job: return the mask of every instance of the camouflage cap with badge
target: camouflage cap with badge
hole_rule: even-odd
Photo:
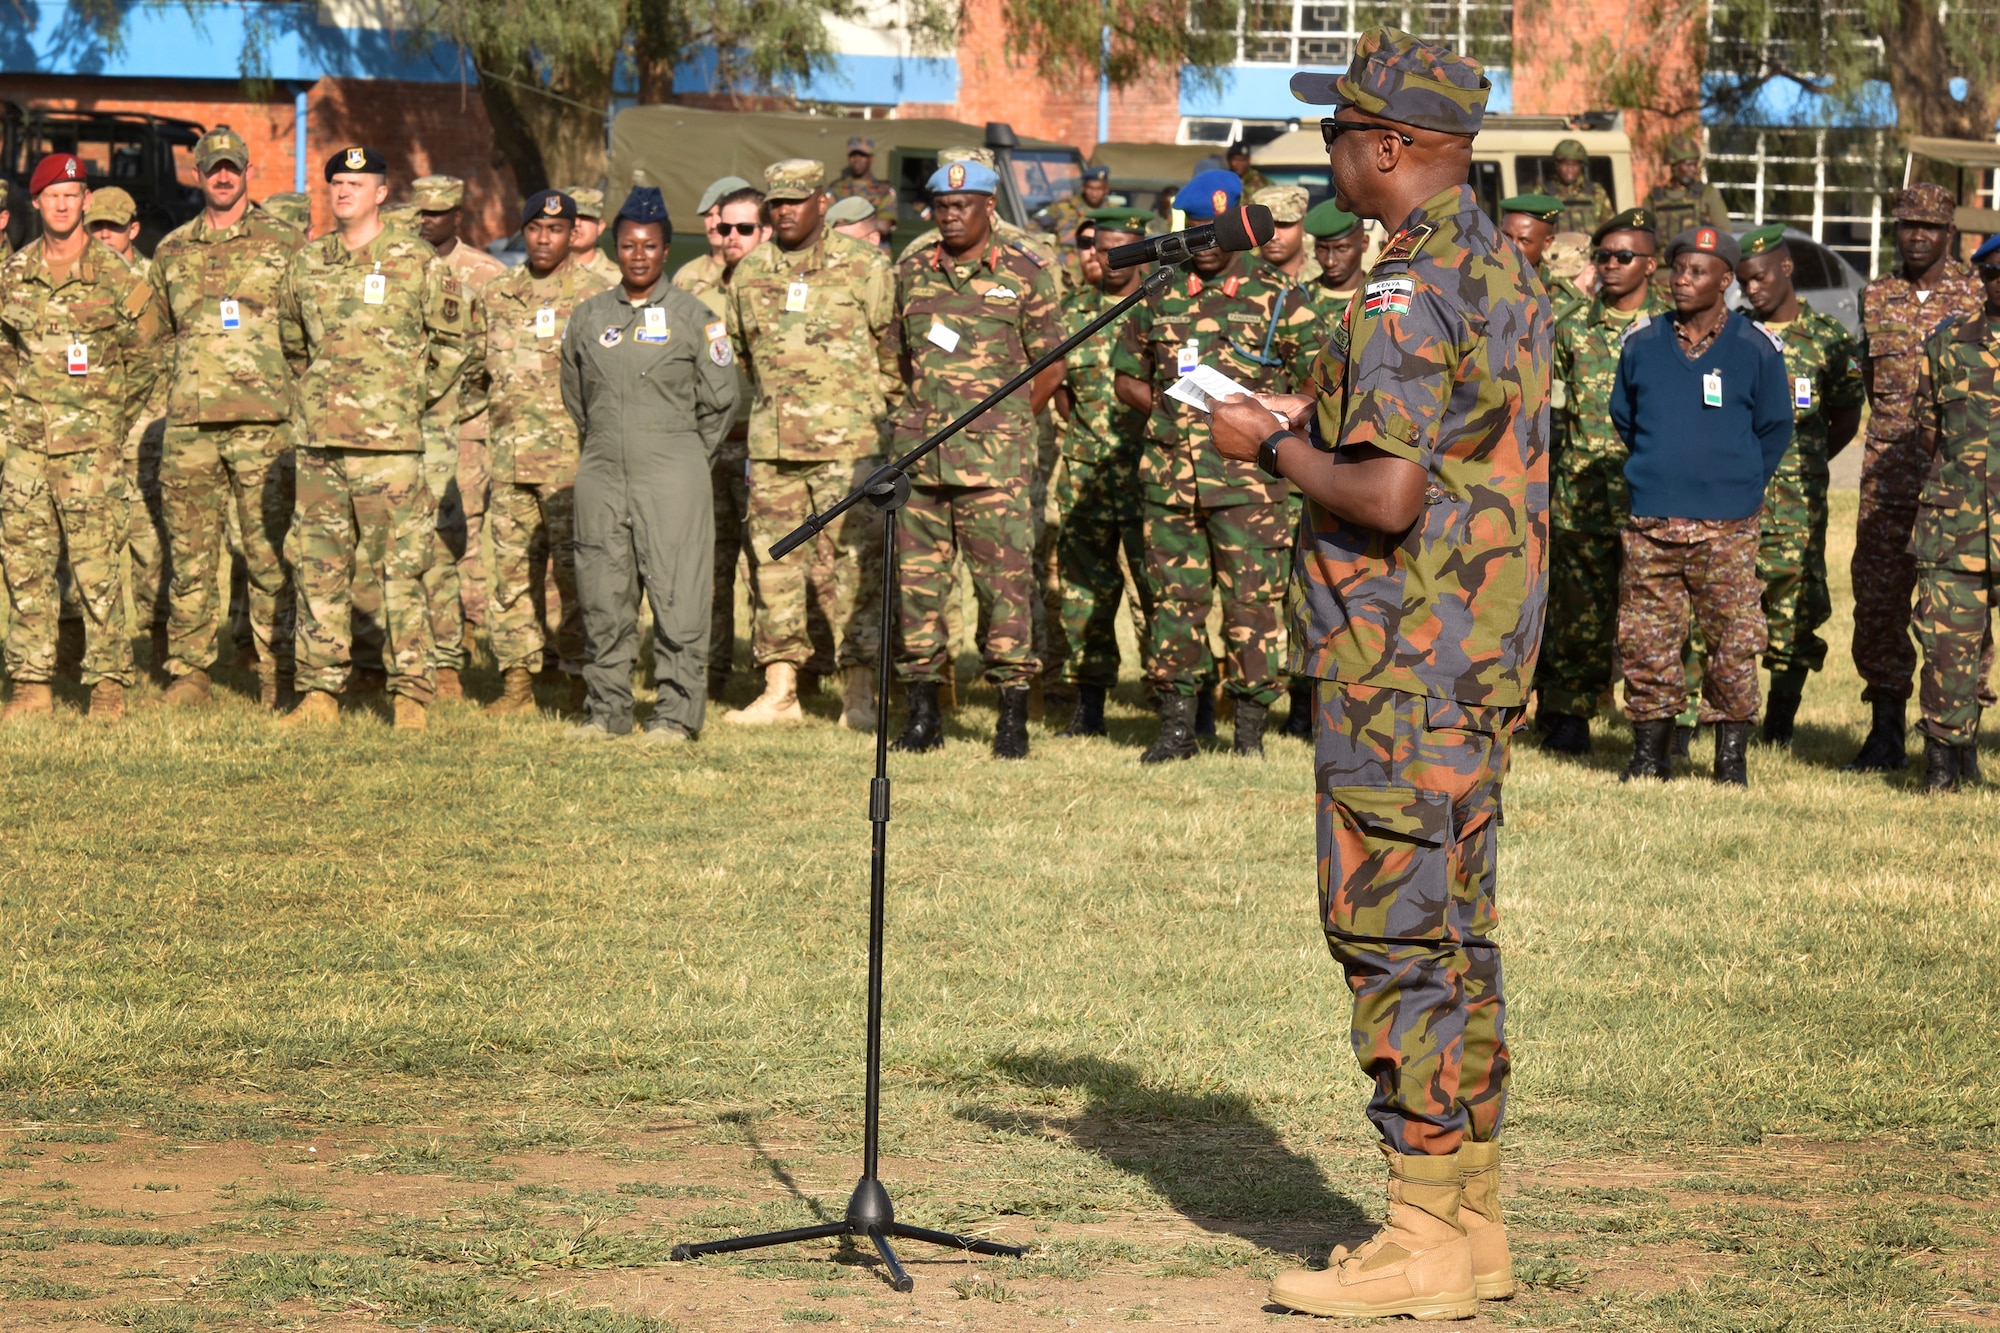
[[[129,192],[117,187],[105,187],[92,192],[82,219],[84,224],[105,223],[120,227],[130,226],[136,216],[136,204]]]
[[[574,202],[579,218],[601,221],[604,215],[604,192],[599,188],[572,186],[563,190]]]
[[[447,175],[427,175],[412,182],[410,203],[420,212],[433,213],[447,212],[459,208],[463,201],[464,183],[461,179]]]
[[[954,162],[976,162],[990,169],[997,170],[996,160],[991,150],[986,147],[960,146],[945,147],[938,152],[937,159],[940,166],[948,165]]]
[[[1261,188],[1252,194],[1250,202],[1263,206],[1269,210],[1275,223],[1289,226],[1303,223],[1310,205],[1310,198],[1304,187],[1294,184],[1281,184]]]
[[[1492,86],[1480,64],[1443,47],[1397,29],[1379,25],[1360,36],[1348,71],[1335,77],[1323,71],[1299,71],[1289,82],[1294,97],[1303,103],[1332,107],[1334,115],[1345,106],[1383,120],[1443,133],[1470,136],[1479,132]]]
[[[1784,224],[1771,224],[1745,233],[1739,240],[1742,257],[1746,259],[1774,253],[1787,249]]]
[[[771,203],[809,199],[821,189],[825,178],[825,168],[822,162],[810,159],[794,158],[780,161],[766,167],[763,172],[766,185],[766,200]]]
[[[1891,211],[1896,221],[1948,227],[1954,225],[1956,202],[1954,195],[1943,186],[1928,182],[1920,182],[1895,191],[1891,196]]]
[[[228,125],[218,125],[205,132],[193,149],[193,159],[198,174],[207,175],[215,166],[228,162],[240,171],[248,169],[249,157],[246,142]]]
[[[334,153],[327,161],[324,171],[324,179],[330,183],[338,174],[358,174],[384,176],[388,175],[388,165],[385,157],[378,151],[370,147],[350,146]]]

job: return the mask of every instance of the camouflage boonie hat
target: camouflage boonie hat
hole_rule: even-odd
[[[1698,141],[1690,137],[1679,137],[1669,141],[1665,149],[1666,160],[1671,165],[1687,160],[1698,159],[1702,156],[1702,150]]]
[[[310,225],[310,198],[305,194],[293,192],[284,192],[268,196],[259,206],[276,219],[300,231],[306,231]]]
[[[1289,84],[1296,100],[1339,109],[1348,105],[1365,114],[1409,126],[1455,135],[1476,135],[1480,129],[1492,85],[1477,62],[1390,26],[1378,26],[1360,36],[1348,72],[1335,77],[1319,70],[1294,73]]]
[[[1781,224],[1773,224],[1746,232],[1740,239],[1742,257],[1747,258],[1768,254],[1785,247],[1785,227]]]
[[[562,188],[561,193],[569,195],[575,203],[579,217],[602,221],[604,212],[604,192],[593,187],[573,187]]]
[[[1295,184],[1267,186],[1253,193],[1250,202],[1268,208],[1275,222],[1284,226],[1302,223],[1310,205],[1309,195],[1303,187]]]
[[[220,162],[230,162],[240,170],[247,168],[249,161],[247,146],[243,139],[227,125],[219,125],[205,132],[193,149],[193,160],[198,172],[205,174]]]
[[[136,216],[136,203],[128,192],[119,187],[107,187],[93,191],[82,219],[85,225],[102,222],[122,227],[130,224]]]
[[[766,184],[766,200],[770,202],[803,200],[809,198],[823,186],[825,175],[824,163],[816,160],[796,158],[781,161],[766,167],[763,173]]]
[[[1641,207],[1626,210],[1615,215],[1597,228],[1590,236],[1592,246],[1599,244],[1605,236],[1622,231],[1643,231],[1657,236],[1657,224],[1653,211]]]
[[[428,175],[411,182],[411,202],[420,212],[445,212],[459,207],[463,201],[464,183],[461,179],[446,175]]]
[[[953,146],[940,150],[937,158],[939,166],[945,166],[955,162],[975,162],[997,171],[996,160],[991,150],[983,147]]]
[[[1945,226],[1953,226],[1956,201],[1952,193],[1939,184],[1922,182],[1894,192],[1891,196],[1891,209],[1895,220]]]
[[[1557,143],[1552,151],[1552,158],[1557,161],[1567,161],[1588,162],[1588,152],[1580,141],[1573,139],[1566,139]]]
[[[864,153],[871,156],[875,155],[875,147],[872,139],[865,136],[851,136],[847,141],[846,150],[847,154]]]
[[[838,226],[872,220],[876,212],[875,206],[863,195],[848,195],[837,201],[825,211],[824,218],[827,225]]]
[[[1580,232],[1559,232],[1552,240],[1544,255],[1544,264],[1553,277],[1574,281],[1589,263],[1589,238]]]

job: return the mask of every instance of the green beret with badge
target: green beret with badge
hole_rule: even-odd
[[[1305,216],[1304,226],[1307,233],[1318,240],[1331,240],[1346,236],[1360,224],[1359,217],[1339,207],[1333,199],[1329,198],[1309,210]]]
[[[1085,214],[1086,219],[1097,224],[1100,231],[1116,231],[1143,237],[1152,221],[1154,215],[1145,210],[1127,207],[1104,207]]]
[[[1748,258],[1769,254],[1784,248],[1786,244],[1784,224],[1771,224],[1745,233],[1739,240],[1742,256]]]
[[[1531,193],[1510,197],[1502,201],[1500,206],[1503,213],[1521,213],[1553,225],[1561,215],[1564,206],[1560,200],[1545,194]]]
[[[1626,210],[1615,215],[1597,228],[1591,235],[1591,243],[1596,246],[1608,235],[1623,231],[1643,231],[1657,236],[1657,220],[1652,210],[1641,207]]]

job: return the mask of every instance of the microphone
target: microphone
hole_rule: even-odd
[[[1108,251],[1107,264],[1114,270],[1151,262],[1176,265],[1198,252],[1207,250],[1242,251],[1257,247],[1269,241],[1274,233],[1274,222],[1268,207],[1251,204],[1217,216],[1213,221],[1183,230],[1116,247]]]

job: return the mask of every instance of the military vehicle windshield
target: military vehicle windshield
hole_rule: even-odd
[[[1015,148],[1010,150],[1008,160],[1015,188],[1027,216],[1033,217],[1037,212],[1060,199],[1076,193],[1080,189],[1082,165],[1074,150],[1061,149]]]

